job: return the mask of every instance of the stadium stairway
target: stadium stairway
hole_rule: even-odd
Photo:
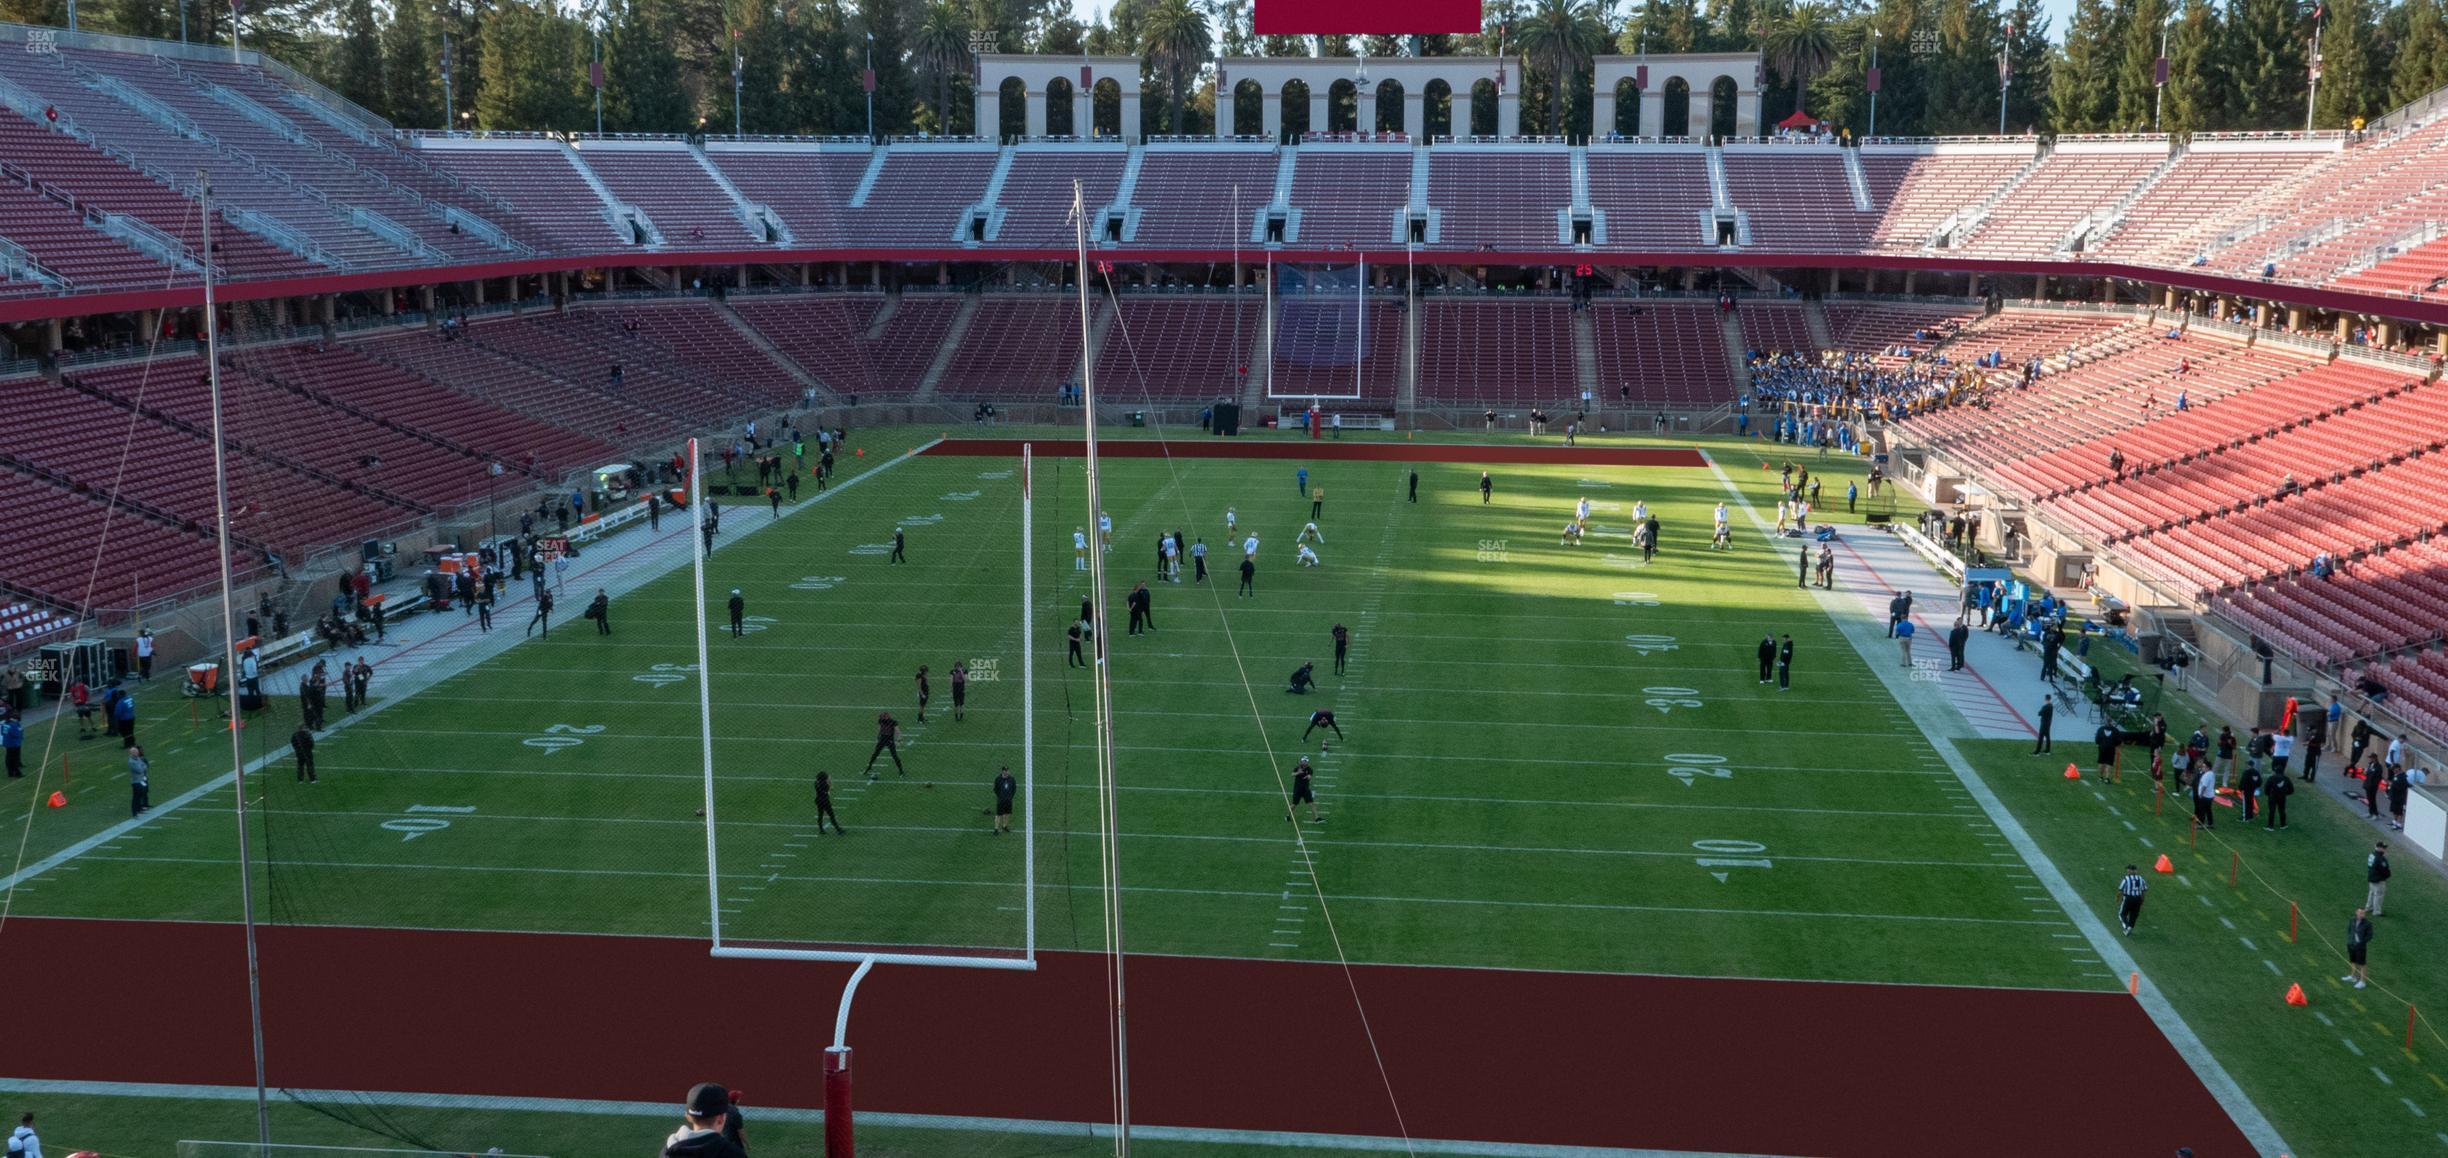
[[[936,354],[913,394],[913,401],[927,402],[935,400],[938,385],[951,365],[982,304],[982,299],[975,295],[967,295],[946,332]]]
[[[1828,350],[1838,348],[1822,301],[1816,298],[1804,300],[1802,310],[1812,341],[1819,350]]]
[[[725,298],[708,298],[713,309],[742,339],[807,389],[812,390],[819,401],[837,405],[843,401],[827,386],[786,354],[767,337],[741,317]]]
[[[1733,381],[1739,388],[1748,389],[1752,381],[1746,353],[1748,349],[1739,318],[1740,310],[1728,310],[1719,312],[1719,321],[1723,336],[1723,349]]]

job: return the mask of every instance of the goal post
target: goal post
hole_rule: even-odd
[[[1036,969],[1037,872],[1034,794],[1036,767],[1033,487],[1033,445],[1023,444],[1015,473],[1018,486],[1020,713],[1018,804],[1021,845],[1019,943],[967,947],[959,943],[966,929],[945,929],[922,944],[867,943],[854,938],[835,939],[811,928],[808,935],[775,936],[770,928],[747,932],[726,921],[722,820],[722,765],[717,752],[715,718],[718,702],[712,686],[725,673],[715,665],[710,639],[725,600],[709,594],[708,560],[707,508],[699,499],[704,483],[698,439],[688,443],[690,497],[699,520],[691,536],[692,585],[697,608],[695,638],[699,694],[698,715],[711,955],[720,958],[899,965],[1027,971]]]

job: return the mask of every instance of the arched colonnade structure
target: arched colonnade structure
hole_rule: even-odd
[[[1239,57],[1220,60],[1215,136],[1284,140],[1289,112],[1294,133],[1401,131],[1420,141],[1438,135],[1520,137],[1521,62],[1518,58],[1458,57]],[[1756,53],[1602,56],[1595,61],[1592,122],[1597,137],[1754,137],[1760,134],[1761,57]],[[1025,99],[1021,128],[1026,136],[1102,136],[1141,141],[1141,71],[1135,57],[981,54],[975,123],[981,135],[1000,135],[1007,90]],[[1120,98],[1118,123],[1095,124],[1094,92],[1109,85]],[[1357,103],[1351,124],[1338,123],[1336,98],[1347,91]]]

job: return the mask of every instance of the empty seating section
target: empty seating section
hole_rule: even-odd
[[[2093,212],[2111,209],[2168,159],[2163,153],[2053,154],[2013,187],[1967,235],[1956,238],[1954,247],[1974,252],[2042,256],[2056,253],[2077,225]]]
[[[621,202],[640,208],[655,225],[665,248],[707,248],[734,249],[763,244],[763,238],[744,225],[739,208],[701,166],[693,153],[684,146],[644,149],[613,148],[599,145],[585,149],[579,158]]]
[[[2379,212],[2398,204],[2435,181],[2442,162],[2448,159],[2448,118],[2436,118],[2427,125],[2353,147],[2302,170],[2297,180],[2273,186],[2229,205],[2195,237],[2189,251],[2161,254],[2168,264],[2191,263],[2197,251],[2207,256],[2209,265],[2229,272],[2258,273],[2275,249],[2297,237],[2320,232],[2333,219]]]
[[[1818,348],[1803,309],[1799,304],[1771,302],[1743,301],[1734,315],[1742,329],[1748,351],[1766,353],[1810,353]]]
[[[1595,331],[1597,393],[1604,398],[1622,398],[1621,389],[1628,387],[1633,405],[1711,406],[1735,400],[1736,390],[1724,345],[1723,332],[1713,306],[1702,304],[1600,303],[1589,312]]]
[[[403,242],[361,227],[350,216],[355,209],[377,214],[445,261],[473,261],[502,255],[472,235],[454,235],[430,209],[430,202],[324,150],[300,143],[293,126],[286,134],[242,110],[269,113],[261,105],[222,86],[218,99],[163,58],[127,54],[62,50],[59,58],[84,76],[106,78],[172,110],[215,143],[202,147],[207,155],[236,151],[252,158],[252,170],[224,163],[213,167],[216,185],[230,184],[232,198],[277,216],[358,265],[404,265],[431,259]],[[262,196],[278,188],[287,198]]]
[[[2448,623],[2448,540],[2432,538],[2344,562],[2342,569],[2328,580],[2315,579],[2307,573],[2270,580],[2219,596],[2212,606],[2278,646],[2314,662],[2331,663],[2434,640]]]
[[[2437,390],[2415,390],[2311,420],[2296,419],[2273,433],[2256,432],[2240,440],[2152,469],[2129,469],[2121,480],[2102,473],[2100,480],[2042,503],[2070,527],[2098,539],[2111,542],[2145,531],[2277,495],[2286,478],[2308,487],[2396,457],[2440,449],[2442,441],[2437,432],[2424,429],[2417,415],[2438,410],[2442,395]],[[2290,381],[2268,392],[2293,398],[2301,391]],[[2216,437],[2221,431],[2197,431],[2195,437]],[[2247,417],[2246,422],[2258,427],[2264,419]],[[2221,406],[2202,413],[2237,409]]]
[[[1074,199],[1073,180],[1080,181],[1092,239],[1097,234],[1098,211],[1113,202],[1128,157],[1122,149],[1058,150],[1023,148],[1014,152],[997,201],[1005,213],[994,239],[996,244],[1041,248],[1074,246],[1075,236],[1070,217]]]
[[[0,238],[19,246],[43,266],[62,276],[70,290],[159,288],[169,284],[175,274],[170,267],[87,225],[82,216],[72,207],[0,173]]]
[[[681,301],[648,305],[619,305],[607,309],[576,312],[574,318],[598,322],[619,334],[617,340],[638,358],[661,359],[690,369],[697,377],[715,382],[751,400],[784,407],[796,402],[804,392],[800,382],[742,335],[715,306],[702,301]]]
[[[851,211],[851,222],[858,238],[868,244],[895,244],[919,246],[947,246],[957,243],[965,211],[980,202],[999,158],[993,151],[896,145],[890,148],[864,207]]]
[[[1222,249],[1251,242],[1259,213],[1272,199],[1279,158],[1275,150],[1196,151],[1152,148],[1144,153],[1131,201],[1139,216],[1132,240],[1136,245]]]
[[[32,122],[0,107],[0,155],[35,180],[67,193],[88,209],[127,216],[184,243],[193,254],[203,252],[202,225],[196,201],[68,135]],[[220,266],[230,278],[311,274],[319,267],[224,222],[216,222],[213,233]]]
[[[1101,401],[1126,402],[1139,397],[1185,399],[1239,398],[1262,325],[1262,303],[1242,298],[1200,296],[1119,298],[1115,317],[1108,325],[1099,350],[1096,381]]]
[[[2433,736],[2448,735],[2448,653],[2428,651],[2419,654],[2399,657],[2371,671],[2390,691],[2389,709]]]
[[[1861,353],[1877,353],[1900,346],[1919,351],[1933,345],[1948,323],[1965,324],[1978,316],[1974,310],[1937,307],[1896,306],[1829,302],[1823,308],[1834,348]]]
[[[214,521],[213,459],[210,440],[201,434],[72,389],[44,387],[41,404],[14,416],[5,456],[55,477],[155,509],[178,521],[208,528]],[[227,458],[233,534],[245,542],[302,558],[303,548],[349,540],[355,534],[413,517],[415,511],[240,450]],[[72,378],[139,393],[131,381],[148,373],[146,364],[131,363],[72,372]],[[192,382],[202,373],[200,359],[165,359],[148,369],[164,388],[182,378]]]
[[[1299,213],[1296,242],[1303,247],[1380,246],[1397,242],[1399,216],[1409,201],[1413,157],[1410,149],[1373,148],[1362,150],[1330,149],[1312,146],[1298,151],[1289,199]]]
[[[2193,253],[2172,243],[2207,224],[2232,223],[2240,190],[2261,189],[2290,179],[2323,156],[2312,152],[2209,152],[2197,150],[2186,154],[2128,208],[2106,239],[2093,242],[2090,251],[2101,256],[2127,259],[2189,261]]]
[[[1067,294],[985,295],[936,386],[937,394],[958,398],[1053,399],[1059,386],[1076,380],[1080,327],[1077,297]]]
[[[1879,214],[1856,209],[1842,154],[1833,148],[1783,148],[1772,154],[1729,152],[1723,157],[1731,202],[1745,213],[1751,245],[1778,250],[1856,252],[1868,248]]]
[[[282,383],[309,381],[306,366],[289,356],[304,346],[248,349],[223,368],[224,429],[232,445],[262,457],[308,469],[349,487],[381,495],[430,512],[482,498],[487,493],[486,462],[476,456],[355,415],[286,388]],[[211,428],[210,394],[197,362],[158,363],[149,375],[141,362],[76,373],[78,383],[202,431]]]
[[[1571,304],[1567,300],[1493,301],[1428,298],[1420,303],[1418,394],[1423,403],[1469,405],[1573,405],[1581,394],[1573,348]]]
[[[611,339],[606,327],[584,316],[547,314],[497,321],[470,329],[469,339],[581,387],[601,390],[608,399],[621,400],[696,428],[725,424],[741,414],[781,403],[727,390],[723,384],[703,378],[694,367],[674,361],[655,348]]]
[[[2448,286],[2448,237],[2413,247],[2362,270],[2332,279],[2337,288],[2409,295],[2436,295],[2443,286]]]
[[[335,345],[319,350],[311,346],[281,347],[281,370],[269,371],[281,384],[374,420],[407,429],[516,472],[550,480],[607,462],[623,448],[584,433],[598,426],[568,427],[554,425],[517,409],[498,406],[372,355],[355,345]],[[429,334],[400,334],[372,345],[396,353],[409,344],[437,343]]]
[[[558,145],[435,149],[426,150],[434,164],[509,205],[554,247],[573,252],[601,252],[618,248],[629,242],[614,226],[601,197],[574,167],[567,151]]]
[[[2442,174],[2425,187],[2380,206],[2354,212],[2356,220],[2332,238],[2278,262],[2280,275],[2297,280],[2321,283],[2335,282],[2349,266],[2372,262],[2378,255],[2396,255],[2409,240],[2436,239],[2443,223],[2448,223],[2448,174]],[[2384,288],[2400,293],[2417,293],[2428,289],[2433,274],[2410,284],[2373,286],[2364,281],[2365,288]],[[2435,256],[2427,265],[2435,267],[2446,265]],[[2448,166],[2448,153],[2441,154],[2438,162]]]
[[[708,148],[706,156],[749,201],[771,208],[791,232],[794,243],[801,246],[840,245],[856,240],[847,222],[849,201],[873,157],[871,148],[830,146],[821,148],[732,150]]]
[[[1445,246],[1546,249],[1562,244],[1566,235],[1561,221],[1570,204],[1571,172],[1569,157],[1551,150],[1484,152],[1431,150],[1426,202],[1440,213],[1438,243]]]
[[[554,425],[593,432],[607,442],[622,446],[664,443],[687,435],[687,425],[627,398],[615,399],[600,391],[548,376],[537,363],[503,354],[476,340],[482,329],[474,329],[467,338],[448,340],[427,331],[389,335],[355,344],[368,354],[449,386],[453,390],[494,406],[537,418]],[[607,386],[609,363],[596,354],[584,371],[573,369],[590,386]],[[578,470],[578,464],[554,464]]]
[[[1621,250],[1675,250],[1712,248],[1716,241],[1707,216],[1713,201],[1705,154],[1696,149],[1667,152],[1623,151],[1593,148],[1588,152],[1587,175],[1590,206],[1602,216],[1603,247]]]
[[[906,293],[888,307],[882,295],[825,295],[733,299],[735,312],[801,368],[838,393],[871,397],[905,396],[918,390],[967,299],[956,295]],[[890,310],[878,329],[877,314]]]
[[[2415,534],[2435,534],[2448,528],[2435,499],[2448,484],[2448,455],[2434,452],[2392,463],[2281,499],[2258,500],[2250,506],[2124,540],[2115,547],[2119,557],[2148,573],[2157,573],[2194,591],[2208,591],[2305,567],[2318,552],[2340,555],[2410,541]]]
[[[2028,153],[1889,153],[1864,147],[1859,159],[1873,203],[1882,213],[1872,235],[1873,249],[1917,249],[1925,245],[1941,224],[1964,209],[1986,199],[2032,159]]]
[[[57,606],[78,609],[124,609],[180,594],[217,580],[216,543],[199,529],[181,527],[129,509],[115,510],[102,498],[0,466],[0,502],[10,513],[10,552],[0,580],[12,588],[35,593]],[[237,557],[240,577],[251,577],[262,568],[250,554]],[[0,648],[14,647],[13,631],[0,635]],[[0,392],[12,393],[25,383],[0,384]],[[142,566],[112,565],[116,560],[142,560]],[[9,615],[11,621],[28,617],[27,611]]]
[[[1396,400],[1402,354],[1403,317],[1400,303],[1371,297],[1363,306],[1346,295],[1279,298],[1267,393],[1274,398],[1294,398],[1311,395],[1352,399],[1388,406]]]

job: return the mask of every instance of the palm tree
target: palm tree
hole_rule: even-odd
[[[1539,0],[1536,9],[1518,25],[1517,42],[1524,57],[1542,60],[1554,87],[1549,106],[1550,135],[1562,135],[1570,75],[1592,64],[1594,55],[1606,38],[1596,5],[1590,0]]]
[[[1795,87],[1795,112],[1803,111],[1807,86],[1812,75],[1825,69],[1839,52],[1838,31],[1830,20],[1825,6],[1816,2],[1796,5],[1771,21],[1762,38],[1762,50],[1768,64]]]
[[[1168,132],[1183,134],[1182,113],[1189,76],[1212,55],[1213,42],[1207,14],[1196,0],[1157,0],[1141,17],[1142,48],[1149,63],[1165,72],[1167,83]]]
[[[931,78],[934,88],[935,127],[938,133],[949,134],[949,110],[953,78],[970,70],[969,33],[958,12],[948,0],[936,0],[927,10],[910,44],[910,62],[918,72]],[[1000,126],[977,125],[972,130],[984,136]]]

